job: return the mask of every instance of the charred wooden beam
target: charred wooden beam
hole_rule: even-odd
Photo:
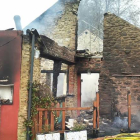
[[[59,44],[55,43],[56,42],[47,37],[42,35],[40,35],[40,43],[43,43],[40,46],[40,54],[41,52],[40,56],[46,58],[53,60],[62,61],[62,63],[70,64],[74,64],[75,62],[75,51],[72,51],[67,48],[63,46],[64,47],[57,45]]]
[[[54,61],[53,70],[53,96],[56,97],[57,91],[57,84],[58,78],[61,68],[62,61]]]
[[[85,53],[90,51],[87,49],[83,50],[76,50],[76,53]]]
[[[53,73],[55,71],[51,70],[41,70],[41,73]],[[60,70],[59,73],[67,73],[69,71],[65,70]]]

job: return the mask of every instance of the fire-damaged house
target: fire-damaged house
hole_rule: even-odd
[[[89,77],[96,72],[99,76],[96,85],[100,89],[94,88],[94,93],[88,92],[84,98],[89,97],[87,102],[96,100],[96,96],[95,93],[98,92],[100,96],[100,118],[114,119],[118,115],[124,117],[128,117],[128,108],[127,104],[129,95],[131,95],[131,105],[129,103],[129,108],[131,107],[132,121],[135,120],[138,122],[138,118],[140,111],[140,69],[139,65],[140,49],[140,29],[113,14],[107,13],[104,16],[104,26],[103,49],[103,56],[98,56],[90,52],[86,49],[78,50],[78,38],[77,34],[78,26],[77,13],[79,1],[67,2],[60,0],[48,10],[46,11],[23,30],[27,32],[25,36],[21,30],[10,30],[0,31],[0,105],[1,103],[0,112],[0,139],[3,140],[24,140],[28,137],[25,132],[25,128],[23,124],[25,118],[29,117],[30,101],[30,97],[27,90],[29,82],[35,81],[48,84],[52,89],[53,96],[63,99],[66,107],[81,107],[82,103],[81,85],[82,81],[82,74],[88,74]],[[67,117],[76,117],[81,114],[78,110],[74,115],[70,110],[66,114]],[[40,57],[34,58],[34,54],[38,51],[40,52]],[[92,81],[84,87],[91,85],[95,86],[94,82]]]

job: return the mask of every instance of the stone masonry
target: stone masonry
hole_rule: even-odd
[[[80,58],[78,59],[77,57],[76,61],[76,65],[74,67],[73,65],[69,67],[69,96],[67,96],[66,101],[66,106],[69,107],[73,107],[77,106],[77,88],[78,90],[77,83],[77,74],[82,73],[87,73],[89,69],[90,71],[91,72],[96,73],[100,73],[102,64],[102,62],[101,58]],[[76,114],[75,112],[75,116],[73,116],[74,112],[72,115],[70,111],[69,111],[67,115],[69,115],[75,118]]]
[[[18,140],[25,140],[26,138],[26,128],[23,126],[24,118],[27,118],[27,114],[28,100],[28,90],[27,90],[29,78],[30,67],[31,49],[31,41],[29,40],[29,36],[23,36],[22,53],[21,69],[20,86],[20,92],[19,96],[20,94],[19,103],[19,108],[18,125]],[[34,65],[33,80],[34,80],[38,81],[40,78],[40,58],[38,59],[35,58],[34,61]]]
[[[24,31],[26,31],[26,29],[35,28],[40,33],[38,34],[44,35],[55,41],[60,46],[64,46],[72,50],[75,50],[75,46],[77,42],[77,24],[78,26],[77,14],[79,3],[79,2],[72,1],[63,0],[59,0],[59,1],[41,15],[27,26],[28,27],[25,27]]]
[[[140,58],[140,29],[134,26],[122,19],[113,14],[105,14],[104,21],[104,37],[103,64],[101,70],[99,83],[100,103],[100,115],[103,117],[114,118],[116,113],[121,113],[121,115],[127,115],[127,94],[130,93],[132,97],[132,104],[131,106],[133,115],[138,115],[140,111],[140,68],[139,64]]]
[[[78,25],[77,14],[79,3],[74,1],[75,2],[58,1],[55,5],[50,8],[49,11],[41,15],[41,21],[40,27],[35,28],[40,32],[38,33],[45,35],[56,42],[60,46],[64,46],[71,50],[75,52],[75,51],[77,47],[77,31]],[[77,95],[76,97],[77,92],[76,87],[75,89],[77,83],[76,82],[76,72],[75,74],[75,78],[69,76],[69,81],[73,81],[74,79],[75,84],[69,84],[69,94],[72,94],[76,96],[73,96],[67,97],[66,102],[66,106],[68,106],[75,107],[73,106],[77,105]],[[69,66],[69,73],[71,73],[74,71],[70,71],[74,69],[75,66]],[[41,63],[48,63],[51,65],[48,60],[41,59]],[[63,65],[61,69],[68,69],[67,67],[63,68]],[[49,67],[46,67],[45,70],[49,70]],[[43,78],[46,75],[42,74],[41,74]],[[49,26],[45,25],[48,24],[49,24]],[[41,67],[43,68],[42,70],[45,68]],[[33,26],[33,23],[32,24]]]
[[[77,31],[78,25],[77,14],[79,3],[77,0],[73,0],[69,1],[65,0],[59,0],[59,1],[41,15],[30,24],[24,30],[32,28],[36,28],[38,30],[39,34],[45,35],[56,42],[60,46],[64,46],[71,50],[75,52],[75,51],[77,47]],[[41,65],[45,64],[46,66],[47,67],[42,67],[41,70],[49,70],[49,64],[50,66],[52,62],[51,62],[46,59],[41,58]],[[73,105],[72,101],[67,101],[69,100],[69,99],[66,99],[66,104],[68,104],[70,106],[75,106],[76,104],[75,102]],[[76,94],[76,90],[75,89],[74,91],[73,85],[69,85],[69,88],[72,89],[72,93],[70,90],[70,94],[73,93],[71,94]],[[70,71],[76,66],[69,66],[69,73],[73,73]],[[47,78],[46,75],[47,74],[41,74],[41,79]],[[71,98],[70,96],[70,100],[74,100],[73,98],[76,98],[76,96],[72,97]],[[71,77],[69,79],[71,82]],[[62,65],[62,69],[64,69],[63,67]],[[68,103],[71,102],[71,104]]]

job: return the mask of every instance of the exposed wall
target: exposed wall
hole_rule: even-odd
[[[48,10],[46,11],[29,25],[23,30],[25,30],[29,28],[36,28],[40,34],[46,35],[48,37],[53,40],[61,46],[64,46],[73,51],[75,51],[77,47],[77,31],[78,25],[77,14],[79,3],[77,0],[60,0]],[[42,69],[48,70],[51,68],[49,68],[50,63],[48,60],[42,59],[41,62],[43,64],[49,64],[44,68],[42,66]],[[68,104],[71,106],[71,103],[69,103],[73,101],[69,101],[69,99],[66,99],[66,104]],[[75,92],[70,90],[69,94],[74,93],[72,94],[76,94],[76,89]],[[46,77],[45,74],[42,74],[42,78],[40,79],[44,79]],[[69,69],[70,74],[71,73],[71,69]],[[69,80],[72,78],[72,79],[74,78],[70,77]],[[75,106],[75,102],[74,104],[72,106]],[[71,86],[70,84],[69,88]],[[74,67],[76,66],[71,66]],[[62,68],[63,70],[63,67]],[[71,97],[70,98],[71,100]]]
[[[77,22],[78,24],[77,17],[77,12],[79,3],[65,3],[65,7],[64,12],[60,18],[57,22],[57,26],[54,29],[52,35],[52,37],[50,36],[55,41],[61,46],[63,46],[67,47],[72,50],[74,50],[76,49],[74,48],[78,46],[75,46],[77,42],[75,41],[77,41],[76,37],[77,33]]]
[[[75,66],[76,65],[73,65],[69,66],[69,89],[68,93],[69,91],[69,96],[67,96],[66,101],[66,107],[76,107],[77,105],[77,70]],[[70,115],[72,117],[76,117],[76,113],[69,111],[68,110],[67,115]]]
[[[30,41],[28,36],[23,36],[22,53],[21,69],[20,86],[20,90],[19,103],[20,101],[19,106],[18,123],[18,140],[25,140],[26,138],[26,128],[23,126],[24,118],[27,118],[28,99],[28,90],[27,90],[29,78],[30,66],[31,60],[30,62],[31,54],[31,41]],[[40,58],[38,59],[34,59],[34,65],[33,80],[34,80],[38,81],[40,78]]]
[[[100,58],[78,58],[77,60],[77,64],[76,65],[78,73],[87,73],[88,71],[94,73],[100,73],[102,64],[102,59]]]
[[[104,42],[103,59],[104,57],[103,64],[101,69],[100,78],[99,90],[100,96],[100,115],[106,117],[111,118],[115,117],[115,112],[121,112],[122,115],[127,114],[127,93],[131,93],[132,97],[132,114],[136,114],[139,113],[140,109],[140,68],[139,64],[140,56],[140,29],[130,24],[124,20],[118,17],[113,14],[105,14],[104,21]]]
[[[41,70],[53,70],[53,61],[48,59],[42,58],[41,59]],[[45,73],[41,73],[41,77],[40,82],[43,83],[47,83],[49,87],[51,84],[51,78],[49,73],[48,75]]]
[[[38,30],[39,34],[45,35],[56,42],[58,45],[67,47],[70,49],[75,50],[76,39],[77,31],[77,12],[79,4],[79,2],[71,1],[66,1],[60,0],[49,9],[28,25],[24,30],[25,31],[26,29],[35,28]]]
[[[77,106],[78,104],[78,100],[80,99],[76,98],[82,96],[77,94],[80,94],[78,93],[78,89],[76,88],[81,88],[77,86],[78,82],[77,84],[78,76],[78,74],[83,73],[87,73],[89,69],[91,71],[89,72],[97,73],[95,72],[100,73],[101,69],[101,67],[102,63],[101,58],[89,58],[91,59],[87,58],[80,58],[76,60],[76,65],[73,65],[69,66],[69,95],[66,99],[66,106],[73,107]],[[76,115],[76,113],[71,114],[71,112],[67,112],[69,113],[66,115],[70,115],[75,117]]]

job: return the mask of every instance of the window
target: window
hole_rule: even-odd
[[[67,91],[67,73],[59,73],[57,85],[57,95],[56,96],[58,97],[66,95]],[[53,85],[52,87],[53,83],[53,73],[51,73],[51,87],[50,85],[52,91]]]
[[[11,85],[0,85],[0,104],[12,104],[13,102],[13,87],[15,86]]]
[[[57,97],[61,96],[66,95],[67,89],[67,74],[65,73],[60,73],[58,77],[57,90]]]

